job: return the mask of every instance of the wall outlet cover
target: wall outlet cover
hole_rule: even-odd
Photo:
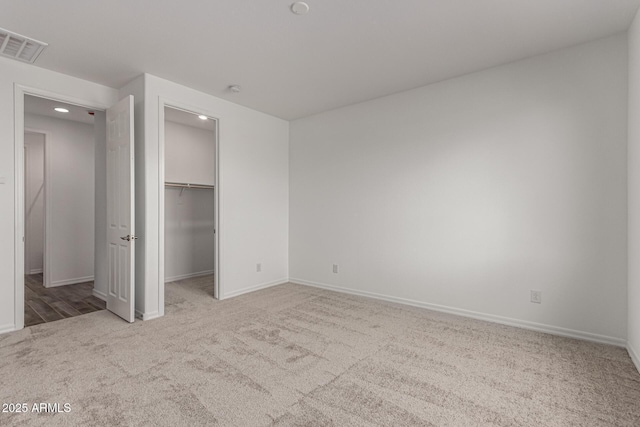
[[[541,304],[542,296],[542,291],[536,290],[531,290],[531,302],[534,303]]]

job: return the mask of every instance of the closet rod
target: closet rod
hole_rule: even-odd
[[[214,189],[214,185],[210,185],[194,184],[187,183],[165,182],[165,187],[175,187],[179,188],[198,189]]]

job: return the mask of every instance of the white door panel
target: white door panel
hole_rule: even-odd
[[[107,309],[130,322],[134,321],[135,294],[134,281],[135,252],[134,207],[134,143],[133,96],[128,96],[106,111],[107,127],[107,204],[108,273]]]

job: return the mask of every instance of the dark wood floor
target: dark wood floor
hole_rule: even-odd
[[[25,275],[25,326],[31,326],[46,322],[50,322],[106,309],[106,303],[92,294],[94,282],[48,288],[43,287],[43,274]]]

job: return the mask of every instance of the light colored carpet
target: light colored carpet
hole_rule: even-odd
[[[313,426],[426,425],[449,426],[636,426],[640,425],[640,377],[624,349],[564,338],[374,300],[289,284],[222,301],[214,301],[207,293],[209,278],[167,285],[167,315],[163,318],[129,325],[106,311],[28,328],[19,332],[0,336],[0,403],[28,403],[70,403],[70,414],[0,413],[1,425],[130,425]]]

